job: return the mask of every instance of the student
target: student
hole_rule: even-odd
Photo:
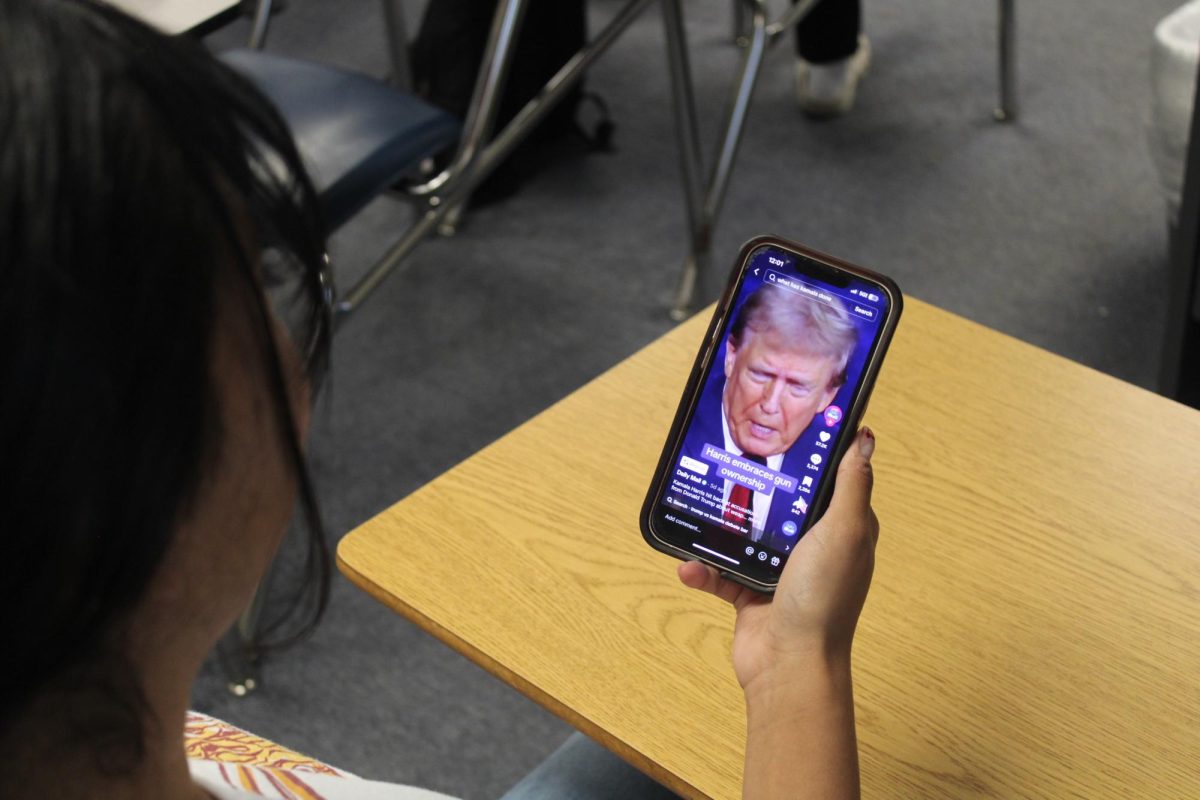
[[[0,432],[4,559],[0,560],[0,619],[6,638],[0,697],[0,797],[17,798],[239,798],[253,795],[215,779],[210,765],[186,759],[180,741],[192,683],[208,651],[249,601],[280,540],[297,499],[313,533],[309,564],[314,595],[298,612],[311,628],[325,604],[331,567],[302,450],[310,407],[329,349],[330,323],[320,222],[314,191],[281,119],[261,96],[192,41],[164,37],[108,7],[85,0],[0,0]],[[855,797],[858,779],[849,661],[852,636],[870,582],[877,525],[869,504],[873,437],[864,429],[842,466],[830,511],[797,548],[773,602],[724,581],[697,562],[679,566],[682,583],[723,597],[738,609],[733,665],[746,692],[749,720],[745,796],[758,798]],[[649,797],[664,790],[577,738],[508,797]],[[433,792],[327,775],[318,792],[327,798],[432,798]],[[281,281],[294,288],[284,324],[263,289]]]

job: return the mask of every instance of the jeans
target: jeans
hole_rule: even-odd
[[[567,741],[504,795],[500,800],[678,800],[677,796],[596,743],[579,733],[574,733]]]

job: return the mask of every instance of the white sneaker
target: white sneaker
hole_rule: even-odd
[[[819,64],[813,64],[798,57],[796,68],[796,95],[799,106],[805,114],[815,117],[831,117],[841,115],[849,111],[853,106],[858,82],[868,69],[870,62],[870,46],[866,35],[859,34],[857,51],[847,57],[837,61]]]

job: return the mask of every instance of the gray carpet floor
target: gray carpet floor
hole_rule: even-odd
[[[761,232],[778,233],[887,273],[909,294],[1117,377],[1153,388],[1165,310],[1166,212],[1145,143],[1152,27],[1177,1],[1018,3],[1021,119],[1007,126],[990,120],[995,94],[995,2],[913,0],[866,4],[865,22],[875,59],[850,116],[821,124],[804,119],[792,103],[790,41],[770,51],[714,246],[723,269],[744,239]],[[511,200],[473,213],[455,237],[428,241],[338,334],[331,383],[313,434],[313,466],[334,540],[669,329],[665,306],[686,247],[659,12],[652,7],[589,75],[588,86],[607,100],[617,125],[616,152],[558,158]],[[215,661],[206,666],[194,695],[194,706],[366,776],[421,785],[473,800],[498,796],[569,734],[570,728],[370,599],[338,576],[327,616],[313,638],[269,660],[262,689],[244,700],[229,696]],[[380,11],[375,0],[291,0],[274,25],[268,49],[383,74],[387,64]],[[687,3],[693,68],[707,142],[728,97],[737,53],[730,45],[730,0]],[[335,237],[332,250],[344,286],[380,253],[410,218],[407,206],[381,199]],[[207,38],[217,50],[240,42],[247,28],[239,22]],[[615,0],[593,0],[592,21],[603,21],[617,6]],[[422,4],[412,3],[409,28],[415,32]]]

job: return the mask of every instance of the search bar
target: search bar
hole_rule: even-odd
[[[878,310],[854,298],[806,283],[795,278],[772,269],[768,269],[764,275],[766,282],[795,292],[820,302],[832,305],[836,301],[857,316],[870,321],[876,321],[878,317]]]

